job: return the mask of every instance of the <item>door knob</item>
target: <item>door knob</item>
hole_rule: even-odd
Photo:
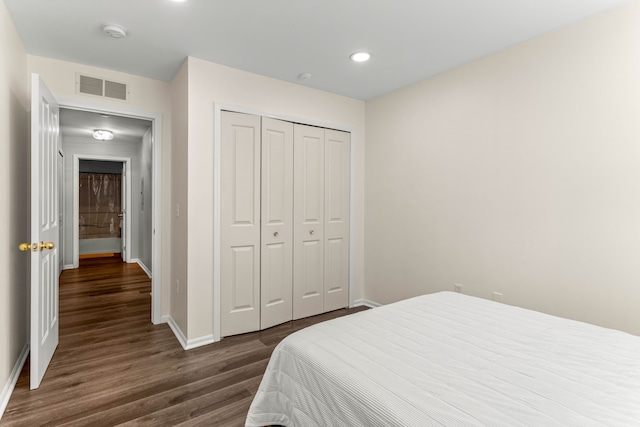
[[[309,234],[312,235],[314,234],[314,230],[310,230]]]
[[[28,243],[21,243],[19,246],[19,250],[22,251],[28,251],[30,250],[32,245]]]
[[[48,249],[50,250],[55,248],[55,244],[52,242],[46,242],[48,243],[41,242],[40,244],[40,248],[41,250]]]
[[[120,218],[124,217],[123,216],[123,213],[119,213],[116,215]]]
[[[274,237],[277,237],[279,234],[277,231],[273,233]]]

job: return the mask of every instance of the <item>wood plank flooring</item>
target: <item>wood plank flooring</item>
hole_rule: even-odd
[[[91,426],[96,427],[120,425],[134,426],[230,426],[243,425],[249,407],[275,345],[290,333],[315,323],[359,311],[365,308],[345,309],[284,324],[264,331],[227,338],[218,343],[184,351],[167,325],[152,325],[150,321],[151,304],[149,279],[137,264],[125,264],[114,258],[82,259],[80,269],[63,271],[60,283],[60,343],[39,389],[29,391],[29,360],[25,365],[1,422],[0,426]]]

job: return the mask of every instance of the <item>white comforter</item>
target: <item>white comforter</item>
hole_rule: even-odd
[[[246,421],[247,426],[283,425],[288,426],[561,426],[640,426],[640,337],[459,294],[444,292],[418,297],[315,325],[287,337],[275,349]]]

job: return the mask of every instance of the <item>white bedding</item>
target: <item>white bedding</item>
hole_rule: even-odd
[[[640,426],[640,337],[447,291],[410,299],[308,327],[286,338],[275,349],[246,421],[247,426],[283,425],[288,426],[556,426]]]

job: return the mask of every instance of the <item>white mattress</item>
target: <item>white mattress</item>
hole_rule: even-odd
[[[288,426],[571,426],[640,426],[640,337],[494,302],[449,292],[418,297],[315,325],[287,337],[275,349],[246,421],[247,426],[283,425]]]

